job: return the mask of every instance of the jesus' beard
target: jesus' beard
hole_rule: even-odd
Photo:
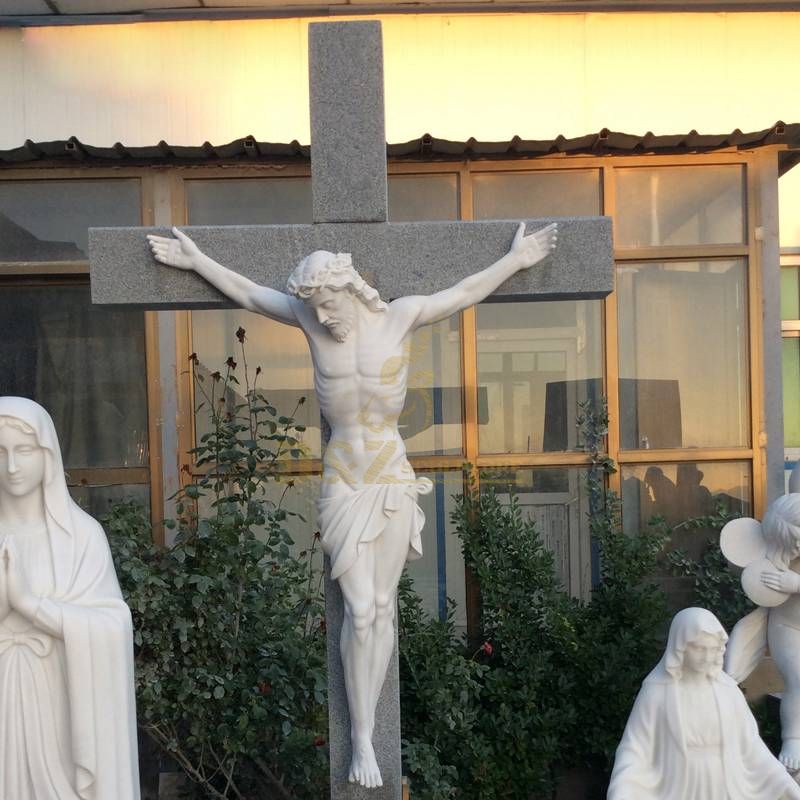
[[[326,328],[336,341],[340,343],[344,342],[352,329],[353,325],[353,315],[346,317],[339,317],[334,321],[328,321],[325,325]]]

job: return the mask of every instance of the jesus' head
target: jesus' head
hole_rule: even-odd
[[[321,250],[312,253],[304,258],[293,271],[287,282],[288,293],[302,300],[313,309],[320,324],[324,326],[337,341],[344,342],[352,327],[356,314],[355,299],[361,301],[371,312],[384,312],[387,307],[375,289],[367,284],[353,267],[351,255],[346,253],[337,254]]]

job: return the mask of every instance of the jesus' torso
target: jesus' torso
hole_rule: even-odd
[[[295,311],[309,343],[314,367],[315,387],[321,410],[332,430],[323,458],[323,474],[322,497],[348,492],[370,484],[414,481],[414,474],[407,460],[405,446],[398,429],[398,422],[406,397],[411,337],[411,321],[394,303],[384,312],[372,312],[356,299],[356,318],[349,335],[340,343],[317,321],[313,313],[301,303]]]

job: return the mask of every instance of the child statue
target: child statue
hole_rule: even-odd
[[[10,800],[139,800],[131,615],[121,595],[105,535],[99,524],[75,504],[68,494],[56,432],[49,414],[35,402],[17,397],[0,397],[0,797]]]
[[[715,616],[703,608],[687,608],[678,613],[672,621],[666,650],[661,660],[645,680],[633,707],[617,751],[607,800],[799,800],[800,788],[762,741],[754,718],[736,682],[721,670],[727,635]]]
[[[791,493],[780,497],[769,506],[762,523],[750,518],[737,519],[727,524],[721,533],[720,546],[727,559],[743,569],[741,580],[744,591],[759,607],[737,623],[732,632],[724,668],[739,683],[746,679],[766,653],[767,647],[784,680],[784,689],[780,708],[782,736],[781,762],[792,772],[800,771],[800,575],[791,566],[800,553],[800,493]]]

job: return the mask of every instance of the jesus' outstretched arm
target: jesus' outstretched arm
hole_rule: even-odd
[[[525,223],[521,222],[516,232],[509,252],[489,267],[462,280],[453,286],[429,296],[411,296],[399,299],[395,303],[409,306],[415,317],[413,329],[445,319],[455,313],[482,301],[518,271],[529,268],[542,260],[555,249],[557,241],[557,224],[553,223],[529,235],[525,236]]]
[[[290,325],[299,326],[293,308],[293,299],[284,293],[256,283],[242,275],[219,264],[203,253],[187,235],[173,227],[172,231],[176,238],[147,235],[155,259],[159,262],[179,269],[194,271],[218,289],[238,306],[252,312],[258,313]]]

